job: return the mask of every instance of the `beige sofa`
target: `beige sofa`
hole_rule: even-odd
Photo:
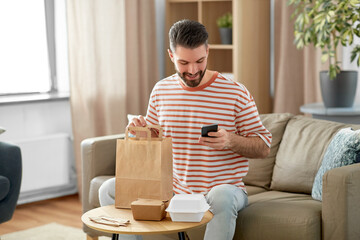
[[[236,233],[234,239],[240,240],[275,240],[296,240],[336,239],[341,240],[360,239],[360,229],[358,225],[360,221],[360,164],[355,164],[334,169],[326,172],[323,178],[323,202],[313,200],[311,196],[312,185],[323,156],[329,143],[338,130],[349,125],[287,114],[267,114],[261,116],[263,122],[273,135],[273,140],[270,155],[264,159],[250,159],[250,171],[243,181],[246,183],[249,196],[249,205],[238,214]],[[87,139],[82,142],[83,185],[82,200],[84,212],[99,206],[97,191],[102,182],[109,178],[114,176],[116,139],[124,135],[109,136]],[[204,228],[188,232],[191,240],[203,238]],[[88,239],[96,239],[101,233],[92,230],[84,226],[84,230],[88,235]],[[177,234],[164,236],[145,236],[144,239],[177,239]],[[353,125],[353,129],[359,129],[360,125]]]

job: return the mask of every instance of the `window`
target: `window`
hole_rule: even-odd
[[[64,47],[60,46],[66,43],[65,4],[65,0],[60,1],[48,0],[43,1],[39,0],[34,1],[22,0],[13,0],[9,1],[0,1],[0,27],[1,31],[0,46],[0,95],[26,93],[33,93],[57,91],[58,87],[57,78],[57,69],[65,65],[60,61],[67,61],[67,53],[59,55],[63,58],[57,63],[59,58],[56,54],[55,41],[58,45],[57,35],[62,37],[62,44],[59,44],[59,49],[64,52]],[[62,69],[62,75],[66,76],[65,81],[68,81],[67,73],[67,69]],[[65,34],[58,34],[58,31],[65,31]]]

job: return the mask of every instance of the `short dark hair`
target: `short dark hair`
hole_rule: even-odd
[[[169,34],[170,50],[174,52],[177,45],[192,49],[196,48],[204,44],[207,46],[208,42],[208,34],[206,30],[205,26],[198,22],[186,19],[177,22],[173,24],[173,25],[170,29]]]

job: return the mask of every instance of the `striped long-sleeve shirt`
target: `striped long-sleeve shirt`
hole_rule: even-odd
[[[172,137],[173,155],[173,179],[175,193],[199,193],[206,194],[212,187],[223,184],[231,184],[239,187],[246,191],[242,178],[247,174],[249,166],[248,159],[228,149],[216,150],[198,143],[202,125],[218,124],[220,128],[244,136],[260,136],[270,147],[272,135],[262,124],[254,100],[246,88],[241,84],[228,79],[221,74],[216,72],[208,82],[198,87],[191,88],[184,85],[175,74],[158,82],[153,89],[150,99],[146,119],[149,124],[161,125],[164,130],[164,137]]]

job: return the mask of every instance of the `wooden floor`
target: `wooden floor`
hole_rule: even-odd
[[[82,228],[82,224],[81,220],[82,210],[80,201],[78,195],[71,195],[69,196],[36,202],[17,206],[12,219],[10,221],[0,224],[0,236],[4,234],[27,229],[30,228],[43,225],[54,222],[65,225],[80,228]]]

